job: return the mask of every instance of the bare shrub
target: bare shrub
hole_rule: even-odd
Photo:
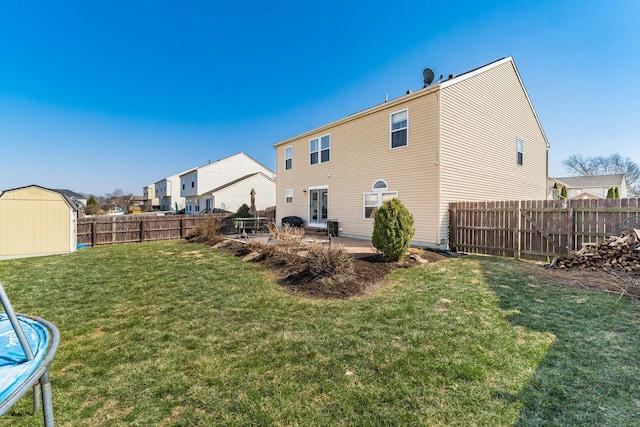
[[[219,234],[221,227],[221,222],[218,218],[210,217],[205,220],[204,222],[192,229],[186,237],[187,240],[208,241],[215,240]]]
[[[258,252],[264,255],[265,258],[278,258],[280,254],[279,248],[274,245],[266,244],[262,243],[258,241],[252,241],[247,244],[248,249],[253,252]]]
[[[292,262],[297,258],[298,254],[302,248],[302,239],[304,236],[304,229],[297,227],[293,227],[286,223],[282,228],[279,228],[273,224],[269,226],[272,239],[273,239],[288,262]]]
[[[309,271],[315,276],[334,279],[339,281],[343,281],[351,278],[354,274],[354,268],[353,261],[351,257],[342,246],[326,246],[315,244],[309,247],[307,251],[307,262]]]

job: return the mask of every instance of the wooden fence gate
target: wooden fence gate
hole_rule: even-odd
[[[556,256],[566,256],[569,252],[581,249],[583,243],[598,242],[609,236],[619,234],[623,227],[640,226],[640,198],[622,199],[575,200],[565,201],[552,200],[524,201],[458,202],[449,204],[449,245],[451,249],[463,252],[531,259],[546,259]]]

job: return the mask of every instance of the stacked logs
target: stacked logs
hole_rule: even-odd
[[[584,243],[582,249],[566,258],[560,259],[556,259],[551,263],[550,267],[555,268],[574,268],[609,271],[640,272],[640,229],[633,229],[629,231],[624,231],[618,236],[612,236],[603,242],[597,243]]]

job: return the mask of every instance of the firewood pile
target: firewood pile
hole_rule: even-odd
[[[551,263],[550,267],[564,269],[577,268],[581,269],[600,270],[608,272],[640,272],[640,229],[633,229],[621,232],[619,236],[612,236],[603,242],[595,243],[585,243],[581,249],[567,258],[557,258]]]

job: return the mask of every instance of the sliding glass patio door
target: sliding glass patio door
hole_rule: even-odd
[[[325,226],[328,218],[328,188],[321,188],[319,189],[313,189],[309,190],[309,225],[320,225]]]

